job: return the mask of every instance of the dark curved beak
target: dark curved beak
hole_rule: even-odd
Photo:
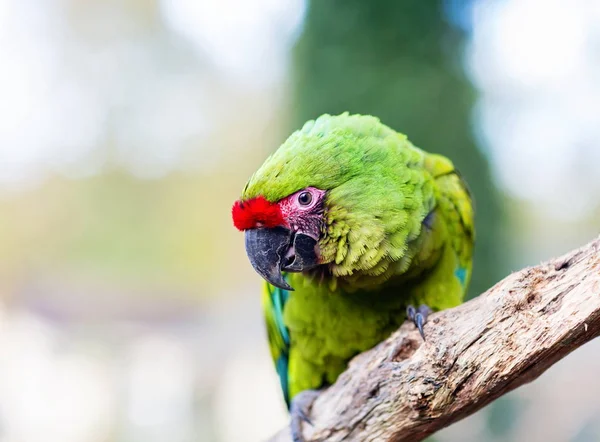
[[[292,291],[293,289],[285,280],[282,275],[282,271],[291,272],[299,272],[308,270],[318,265],[316,249],[317,242],[312,238],[301,233],[295,234],[282,226],[273,228],[261,228],[246,230],[245,235],[245,244],[248,257],[256,272],[271,284],[282,289]]]
[[[286,254],[291,244],[292,238],[291,230],[281,227],[274,228],[261,228],[246,230],[245,235],[245,241],[246,251],[249,259],[256,272],[262,276],[268,282],[277,287],[287,290],[294,290],[284,279],[280,271],[284,265]]]

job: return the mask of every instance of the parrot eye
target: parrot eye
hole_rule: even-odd
[[[298,202],[300,205],[307,206],[311,204],[313,198],[311,193],[307,191],[304,191],[299,194],[298,198]]]

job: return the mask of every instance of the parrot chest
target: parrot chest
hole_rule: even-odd
[[[378,299],[374,297],[365,298],[364,294],[358,295],[343,293],[317,291],[313,293],[308,290],[299,290],[291,293],[284,309],[284,321],[289,330],[292,344],[297,346],[306,357],[316,361],[325,360],[328,354],[348,358],[374,345],[404,320],[405,314],[406,297],[400,294],[392,299]]]
[[[357,354],[372,347],[390,335],[404,321],[407,298],[400,293],[395,296],[381,296],[365,297],[365,294],[352,294],[322,290],[298,289],[290,293],[283,311],[283,319],[290,338],[288,382],[291,396],[302,390],[319,388],[332,383],[345,368],[349,360]]]

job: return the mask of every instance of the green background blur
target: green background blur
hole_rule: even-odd
[[[0,395],[0,442],[122,442],[257,441],[276,431],[287,419],[267,350],[259,302],[260,280],[244,257],[243,236],[231,226],[230,208],[248,178],[293,129],[323,113],[355,112],[375,115],[425,149],[450,156],[468,181],[476,200],[478,237],[471,295],[480,293],[511,271],[563,253],[597,236],[600,216],[600,81],[600,1],[518,0],[291,1],[93,0],[0,0]],[[436,441],[600,441],[600,393],[598,343],[594,342],[564,359],[538,380],[435,436]]]

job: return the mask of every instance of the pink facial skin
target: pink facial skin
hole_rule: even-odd
[[[279,201],[278,205],[288,228],[292,229],[295,232],[303,233],[318,241],[322,222],[324,202],[326,191],[313,187],[307,187]]]

